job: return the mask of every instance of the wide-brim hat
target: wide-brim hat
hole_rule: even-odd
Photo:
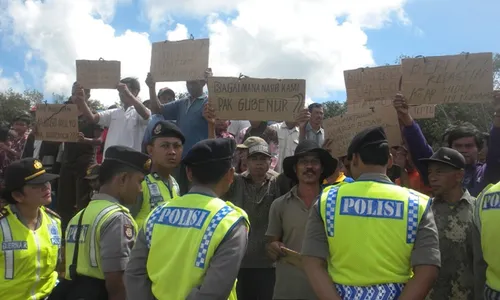
[[[304,140],[298,144],[296,148],[293,156],[286,157],[283,161],[283,173],[289,178],[296,181],[298,180],[295,169],[295,165],[296,165],[299,158],[311,153],[317,153],[319,156],[323,170],[323,171],[320,177],[321,181],[326,178],[330,177],[335,171],[338,165],[338,159],[332,157],[330,153],[326,150],[320,147],[316,142],[309,140]]]

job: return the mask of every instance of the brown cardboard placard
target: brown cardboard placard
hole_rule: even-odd
[[[333,142],[331,146],[332,156],[339,157],[347,155],[347,149],[353,137],[359,132],[367,128],[375,126],[382,126],[385,130],[390,146],[400,145],[402,141],[397,114],[393,107],[376,107],[373,112],[367,112],[355,114],[348,114],[323,120],[323,127],[325,130],[325,139],[331,139]]]
[[[209,64],[209,39],[188,39],[190,40],[157,42],[152,44],[151,66],[150,71],[155,81],[159,82],[201,80],[205,78],[205,73]]]
[[[208,77],[209,100],[216,112],[217,118],[232,120],[269,121],[294,121],[299,112],[305,107],[305,80],[301,79],[268,79],[246,78],[222,77]]]
[[[384,100],[380,100],[369,102],[364,102],[353,104],[347,104],[347,108],[348,114],[362,113],[371,111],[371,108],[384,107],[393,107],[393,103],[392,99],[386,99]],[[411,116],[415,119],[425,119],[434,118],[435,114],[435,105],[431,104],[425,105],[409,106],[409,112]]]
[[[79,114],[77,105],[73,104],[38,104],[36,111],[36,131],[35,138],[38,140],[60,142],[77,142],[79,133],[78,122],[78,116]]]
[[[85,88],[92,89],[115,89],[120,81],[121,71],[121,61],[92,60],[76,60],[76,74],[77,82]]]
[[[402,90],[409,104],[415,105],[422,104],[463,103],[475,103],[488,102],[492,101],[493,83],[493,70],[492,53],[473,53],[467,54],[402,59]]]
[[[385,66],[365,68],[361,68],[353,70],[348,70],[344,71],[344,77],[346,88],[348,103],[356,104],[384,100],[393,98],[399,90],[399,85],[401,77],[401,65],[392,65],[390,66]]]

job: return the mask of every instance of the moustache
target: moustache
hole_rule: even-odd
[[[308,169],[304,171],[303,174],[304,175],[309,175],[307,174],[316,175],[316,172],[315,171],[311,169]]]

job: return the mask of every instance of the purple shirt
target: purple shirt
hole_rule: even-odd
[[[486,163],[478,163],[466,166],[464,180],[463,184],[472,196],[476,197],[488,184],[500,181],[500,128],[493,127],[490,132],[490,137],[488,153],[486,159]],[[428,144],[418,124],[415,122],[410,126],[404,127],[403,134],[407,143],[413,161],[420,173],[426,185],[428,185],[428,170],[419,160],[419,159],[432,157],[433,151]]]

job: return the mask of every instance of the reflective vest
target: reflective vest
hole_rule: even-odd
[[[101,226],[110,218],[119,214],[127,214],[132,221],[133,219],[128,209],[118,203],[106,200],[92,200],[84,211],[84,215],[82,221],[82,227],[79,240],[80,245],[78,251],[77,274],[104,280],[104,274],[101,268],[100,253],[100,244]],[[66,243],[65,252],[66,270],[65,275],[66,279],[71,280],[69,268],[72,263],[79,219],[82,210],[75,215],[69,223],[66,232]],[[135,232],[137,232],[137,227],[133,221],[135,228]],[[123,234],[121,232],[115,234]]]
[[[477,208],[479,211],[479,215],[481,226],[481,243],[484,259],[487,264],[486,275],[486,283],[488,287],[497,292],[500,300],[500,234],[499,230],[500,226],[500,182],[492,186],[488,186],[487,189],[480,196],[477,203]]]
[[[249,227],[248,217],[245,212],[232,204],[213,197],[199,194],[190,193],[157,207],[149,216],[144,227],[147,244],[150,249],[147,264],[148,276],[152,282],[152,291],[157,300],[185,300],[192,289],[201,285],[212,256],[217,248],[229,231],[233,228],[235,224],[243,219]],[[236,300],[236,282],[228,299]],[[166,241],[173,247],[166,246]]]
[[[416,235],[418,225],[425,210],[429,208],[429,198],[415,191],[400,187],[396,185],[369,181],[358,181],[353,183],[326,187],[321,195],[319,205],[321,217],[324,223],[328,241],[330,254],[328,265],[328,272],[340,295],[346,299],[379,299],[394,299],[398,298],[386,298],[392,291],[395,296],[399,296],[405,284],[410,278],[412,274],[410,257]],[[375,292],[374,296],[368,298],[360,297],[371,291]]]
[[[17,300],[38,299],[42,299],[48,296],[56,285],[58,274],[56,270],[62,235],[60,221],[54,214],[42,207],[40,208],[41,214],[41,220],[40,227],[34,231],[27,228],[17,217],[12,211],[9,204],[0,211],[0,239],[2,243],[2,249],[0,253],[0,271],[3,277],[0,281],[0,299]]]
[[[143,197],[143,201],[140,209],[135,219],[136,222],[139,228],[142,228],[146,218],[152,210],[160,204],[164,203],[176,197],[180,194],[178,185],[174,177],[170,175],[169,182],[164,182],[156,173],[147,175],[142,183]]]

